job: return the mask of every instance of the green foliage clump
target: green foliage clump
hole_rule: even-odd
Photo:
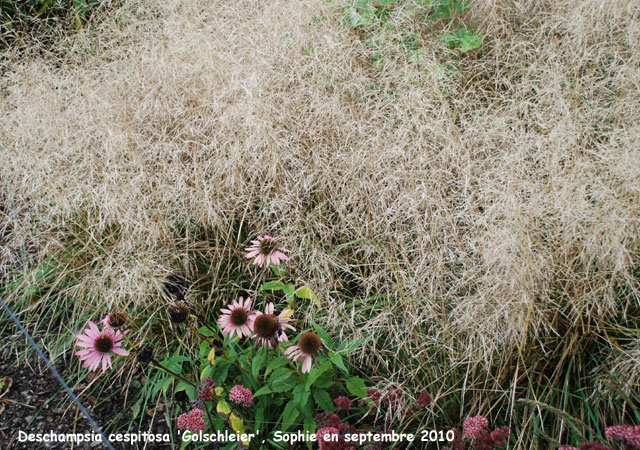
[[[368,46],[376,49],[373,64],[379,68],[385,67],[387,50],[393,46],[400,46],[410,61],[417,62],[425,56],[425,50],[417,33],[413,31],[416,23],[422,26],[427,25],[430,32],[435,34],[437,24],[440,28],[453,29],[453,32],[441,33],[440,39],[444,45],[448,59],[458,59],[462,55],[480,47],[483,39],[476,29],[466,28],[461,21],[461,17],[469,8],[469,0],[357,0],[343,8],[343,25],[362,31]]]

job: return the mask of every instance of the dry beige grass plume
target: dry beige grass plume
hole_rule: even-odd
[[[640,48],[639,6],[633,2],[590,0],[575,1],[476,0],[466,20],[485,34],[483,50],[459,62],[460,71],[441,79],[422,70],[439,58],[438,40],[414,24],[430,54],[421,67],[393,57],[385,70],[373,70],[367,45],[339,24],[338,16],[322,1],[174,1],[119,10],[117,23],[109,22],[77,39],[63,58],[31,57],[14,63],[3,79],[1,176],[29,198],[44,222],[74,221],[76,211],[89,211],[87,234],[97,238],[112,225],[121,228],[121,237],[98,253],[100,269],[88,272],[77,289],[93,292],[112,303],[147,302],[157,291],[157,280],[184,261],[199,223],[206,226],[226,245],[243,246],[229,231],[241,224],[250,233],[267,232],[287,236],[295,275],[316,287],[328,312],[327,321],[336,333],[351,336],[387,332],[392,344],[360,356],[371,365],[403,366],[397,378],[407,381],[417,369],[401,355],[414,354],[427,363],[435,352],[441,355],[438,377],[447,378],[459,362],[483,362],[496,368],[508,362],[516,346],[559,332],[560,322],[595,328],[615,320],[626,306],[617,299],[617,289],[638,293],[633,269],[638,263],[640,168]],[[389,294],[373,319],[357,308],[351,308],[332,290],[338,273],[359,283],[359,295]],[[225,252],[210,248],[209,258],[219,264]],[[338,244],[357,241],[334,255]],[[192,234],[176,232],[183,225]]]

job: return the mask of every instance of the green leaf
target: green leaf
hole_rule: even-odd
[[[291,369],[287,367],[283,367],[274,371],[269,380],[269,384],[273,384],[274,383],[283,381],[290,377],[293,373]]]
[[[214,367],[210,365],[206,365],[202,370],[200,376],[200,380],[202,380],[205,378],[211,378],[213,373]]]
[[[265,371],[265,377],[269,375],[268,374],[274,370],[284,366],[287,365],[287,360],[285,357],[281,356],[279,357],[271,360],[267,366],[266,370]]]
[[[273,392],[269,386],[264,386],[258,390],[254,395],[254,397],[258,397],[262,395],[268,394]]]
[[[458,50],[462,53],[465,53],[471,50],[479,48],[482,44],[483,40],[482,36],[477,33],[476,30],[471,29],[461,28],[454,34],[449,33],[441,36],[441,40],[452,50]]]
[[[284,409],[282,416],[282,427],[283,431],[285,431],[292,427],[296,422],[296,420],[300,414],[300,413],[296,407],[295,403],[292,399],[292,401],[288,402]]]
[[[360,398],[365,398],[366,394],[367,388],[365,384],[365,380],[358,377],[351,377],[346,381],[346,385],[349,392],[354,395]]]
[[[289,378],[275,383],[271,386],[272,391],[275,393],[279,393],[286,392],[291,390],[297,385],[297,381],[293,378]]]
[[[441,0],[434,8],[430,13],[431,19],[435,19],[441,18],[452,19],[451,6],[453,0]]]
[[[259,372],[263,368],[266,361],[266,351],[261,349],[254,357],[252,361],[251,369],[253,377],[257,380]]]
[[[348,371],[339,353],[330,353],[329,357],[332,362],[338,367],[346,373],[348,373]]]
[[[167,376],[156,382],[152,390],[151,394],[152,398],[155,398],[158,392],[159,392],[162,388],[165,392],[167,389],[171,384],[173,380],[173,377],[169,376]]]
[[[469,0],[453,0],[453,4],[452,5],[455,10],[459,12],[464,12],[468,10],[469,6]]]
[[[300,384],[294,387],[293,394],[293,400],[298,410],[302,410],[306,404],[309,399],[311,392],[307,389],[306,389],[304,385]]]
[[[318,368],[314,369],[307,375],[306,388],[309,389],[320,376],[324,373],[331,368],[331,363],[325,360],[325,362]]]
[[[267,290],[283,290],[285,286],[285,285],[282,281],[278,280],[272,280],[274,281],[269,281],[261,285],[258,290],[260,291]]]
[[[304,420],[304,426],[303,431],[305,436],[307,436],[314,435],[316,431],[316,425],[313,416],[307,416]],[[308,449],[311,450],[312,448],[312,441],[307,439],[306,444]]]
[[[332,401],[331,397],[327,391],[323,390],[313,390],[313,397],[315,401],[320,407],[322,410],[333,411],[335,410],[335,406]]]
[[[203,326],[198,329],[198,332],[204,336],[208,337],[212,337],[216,335],[215,334],[210,328],[206,326]]]
[[[290,303],[292,302],[294,298],[295,288],[293,284],[286,284],[283,290],[287,299]]]
[[[347,354],[349,354],[353,352],[370,339],[370,337],[365,337],[367,338],[361,338],[345,342],[338,347],[338,351],[343,351]]]
[[[478,34],[475,30],[470,30],[462,29],[456,34],[459,34],[462,30],[461,38],[460,36],[461,42],[460,52],[465,53],[471,50],[479,48],[482,44],[483,40],[482,36]]]
[[[320,389],[326,389],[334,385],[335,383],[330,379],[323,376],[314,383],[314,387]]]
[[[182,362],[194,362],[188,357],[180,355],[177,355],[170,358],[165,359],[159,363],[161,366],[168,369],[173,372],[181,374],[182,370]]]
[[[256,408],[255,417],[255,430],[259,430],[264,421],[265,406],[264,402],[259,402],[259,403]]]
[[[299,298],[306,299],[310,299],[314,302],[316,306],[321,307],[320,301],[319,300],[317,296],[313,290],[307,286],[303,286],[295,291],[295,295]]]
[[[176,386],[174,390],[174,392],[185,391],[190,400],[194,400],[198,397],[196,389],[194,386],[182,380],[180,380]]]
[[[287,271],[283,268],[276,266],[272,263],[270,261],[269,266],[270,270],[271,269],[275,276],[280,277],[282,277],[286,272]]]
[[[317,324],[312,322],[313,327],[316,332],[324,342],[326,346],[330,349],[333,349],[334,343],[327,331],[323,328]]]

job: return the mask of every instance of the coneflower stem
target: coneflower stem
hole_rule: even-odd
[[[217,338],[219,341],[220,339],[216,330],[212,329],[200,315],[198,315],[194,314],[194,315],[202,325],[208,329],[210,331],[211,331],[215,338]]]
[[[192,382],[188,380],[181,375],[176,373],[169,369],[161,365],[159,361],[156,360],[158,359],[153,358],[151,362],[151,366],[155,368],[163,371],[189,384],[194,387],[196,387],[196,385]]]
[[[189,325],[193,332],[197,335],[202,339],[204,340],[210,345],[215,348],[221,348],[215,344],[205,336],[196,329],[194,325],[190,323]]]

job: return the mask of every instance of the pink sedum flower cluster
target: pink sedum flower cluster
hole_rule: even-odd
[[[340,396],[334,399],[334,403],[338,409],[345,410],[347,411],[351,409],[352,405],[352,403],[350,399],[344,396]]]
[[[613,425],[605,429],[605,436],[608,440],[624,442],[629,447],[632,449],[640,449],[640,426],[628,425]]]
[[[430,394],[425,391],[422,391],[416,400],[417,404],[421,407],[425,408],[428,407],[432,400],[432,398]]]
[[[216,382],[210,378],[204,378],[201,382],[200,386],[197,389],[198,399],[204,402],[211,400],[214,396],[214,390],[216,386]]]
[[[197,433],[201,431],[205,431],[206,425],[204,420],[205,412],[198,408],[196,408],[187,413],[181,414],[178,418],[178,429],[186,430],[193,433]]]
[[[485,427],[487,427],[489,423],[487,419],[482,416],[477,416],[473,417],[470,417],[464,420],[463,424],[464,438],[471,440],[479,438]]]
[[[240,385],[236,385],[231,388],[229,395],[229,400],[242,405],[247,408],[251,407],[253,403],[254,398],[250,390]]]

